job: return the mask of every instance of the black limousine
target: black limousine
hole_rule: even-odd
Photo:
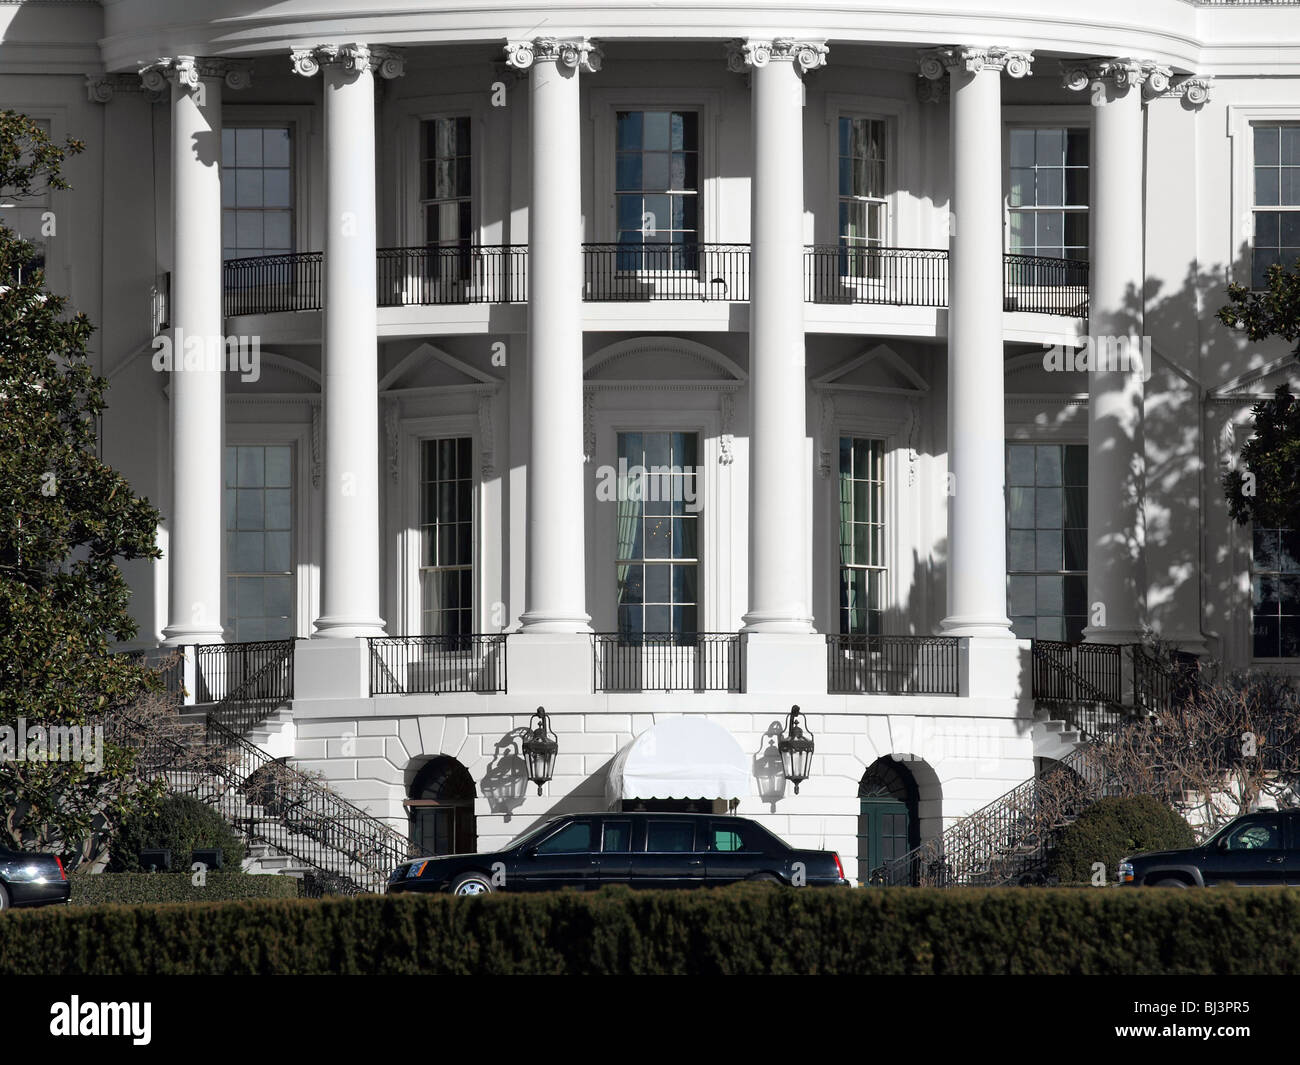
[[[0,847],[0,910],[22,906],[35,906],[56,903],[68,903],[70,896],[70,885],[61,861],[58,856],[14,851]]]
[[[572,888],[584,890],[617,883],[639,888],[686,888],[758,881],[795,886],[850,886],[837,853],[830,851],[794,849],[754,821],[734,816],[667,813],[578,813],[550,819],[497,852],[424,858],[402,864],[390,874],[388,893],[428,891],[467,895],[487,894],[496,891],[533,891]]]

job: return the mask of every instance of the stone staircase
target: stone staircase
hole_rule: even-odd
[[[319,780],[292,767],[295,733],[290,707],[291,689],[277,688],[273,678],[293,675],[278,655],[267,656],[260,644],[257,669],[240,669],[241,683],[231,686],[216,703],[184,707],[176,690],[177,728],[167,734],[131,721],[130,740],[139,752],[137,771],[148,777],[161,777],[171,793],[190,795],[218,810],[246,843],[245,871],[255,873],[291,875],[305,880],[307,894],[383,892],[390,870],[414,853],[407,838],[382,821],[339,796]],[[234,656],[241,645],[224,645]],[[286,654],[292,655],[292,641],[287,641]]]

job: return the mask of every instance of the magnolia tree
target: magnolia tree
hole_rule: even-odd
[[[1286,385],[1280,385],[1271,399],[1260,402],[1253,409],[1254,433],[1243,447],[1238,465],[1223,476],[1223,485],[1232,518],[1240,524],[1254,523],[1257,527],[1300,529],[1300,405]],[[1277,337],[1294,345],[1293,354],[1300,361],[1300,259],[1289,267],[1274,263],[1266,272],[1267,287],[1257,291],[1241,285],[1229,286],[1229,304],[1218,311],[1218,319],[1229,327],[1244,331],[1253,343]]]
[[[0,229],[0,845],[57,852],[73,863],[95,857],[125,812],[155,799],[161,786],[135,773],[136,752],[130,729],[115,717],[133,703],[139,719],[159,718],[163,704],[158,674],[129,656],[109,654],[111,642],[131,639],[137,630],[127,610],[129,590],[118,565],[123,560],[159,557],[154,539],[159,513],[98,456],[97,437],[107,384],[88,364],[86,347],[93,328],[83,313],[71,313],[64,298],[46,291],[43,270],[31,269],[34,247],[9,228]],[[68,186],[60,173],[65,158],[84,148],[77,140],[55,145],[37,123],[14,111],[0,111],[0,197],[11,203]]]

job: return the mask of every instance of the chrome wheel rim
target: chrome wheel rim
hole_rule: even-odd
[[[457,889],[456,894],[464,896],[478,895],[487,893],[487,887],[480,881],[470,881],[460,885]]]

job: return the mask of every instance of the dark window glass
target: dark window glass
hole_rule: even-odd
[[[576,853],[592,851],[592,826],[590,822],[582,821],[569,824],[543,842],[538,849],[540,853],[554,854],[559,853]]]
[[[1269,817],[1251,821],[1230,830],[1227,836],[1227,851],[1282,850],[1281,817]]]
[[[1255,658],[1300,658],[1300,531],[1287,529],[1254,529],[1252,536],[1252,651]]]
[[[631,822],[615,822],[607,821],[604,825],[603,845],[602,849],[606,852],[626,852],[630,850]]]
[[[647,842],[646,851],[651,852],[687,852],[692,850],[694,837],[694,825],[688,822],[666,822],[652,821],[647,824]]]

